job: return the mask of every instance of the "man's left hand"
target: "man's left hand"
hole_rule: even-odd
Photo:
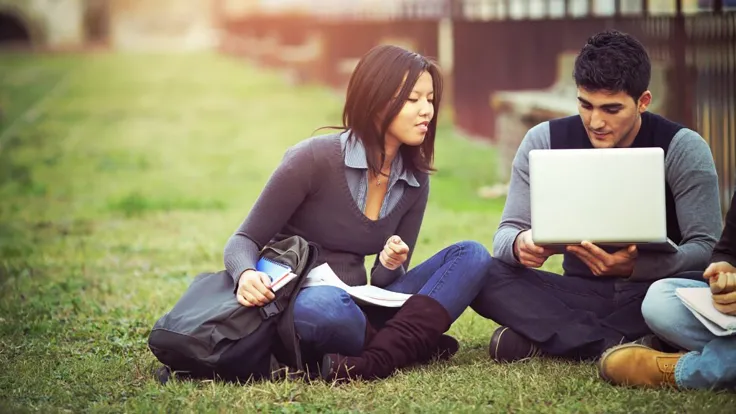
[[[585,241],[579,246],[568,246],[567,251],[573,254],[589,267],[595,276],[605,276],[628,277],[633,273],[635,260],[638,256],[638,251],[635,244],[610,254],[592,243]]]

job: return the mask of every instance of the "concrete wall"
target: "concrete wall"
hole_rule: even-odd
[[[110,44],[113,48],[122,50],[163,51],[182,51],[208,49],[217,44],[217,34],[213,0],[110,0]]]
[[[214,0],[216,7],[218,7],[220,13],[227,17],[231,18],[244,17],[259,12],[261,7],[261,0]]]

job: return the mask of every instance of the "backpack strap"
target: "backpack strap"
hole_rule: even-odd
[[[286,351],[286,355],[292,360],[284,361],[286,364],[299,370],[304,370],[304,366],[302,358],[299,340],[296,333],[294,322],[294,310],[295,302],[299,292],[306,281],[307,275],[311,270],[316,262],[319,254],[319,246],[310,242],[308,252],[308,258],[305,266],[298,278],[294,288],[293,294],[288,296],[286,303],[281,309],[285,310],[279,319],[277,327],[277,331],[279,339]],[[282,305],[278,302],[277,306]]]

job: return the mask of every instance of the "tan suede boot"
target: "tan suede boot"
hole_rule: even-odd
[[[616,385],[624,385],[650,387],[672,386],[676,388],[675,376],[675,366],[683,353],[663,353],[639,344],[628,343],[609,348],[601,357],[598,363],[599,373],[604,380]]]

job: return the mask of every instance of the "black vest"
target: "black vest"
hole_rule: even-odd
[[[655,114],[644,112],[642,116],[642,122],[641,127],[631,147],[658,147],[662,148],[666,156],[670,144],[675,134],[684,127]],[[549,121],[551,149],[582,149],[593,148],[580,117],[576,115]],[[677,217],[674,197],[668,182],[666,188],[666,217],[667,235],[675,244],[680,244],[682,237]],[[579,276],[594,276],[587,266],[574,255],[565,252],[563,262],[564,273]],[[615,252],[615,248],[604,249],[610,253]]]

